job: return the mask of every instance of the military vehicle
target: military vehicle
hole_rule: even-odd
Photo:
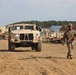
[[[12,24],[8,25],[8,32],[9,30],[8,39],[8,50],[12,51],[16,49],[14,48],[23,47],[31,47],[32,50],[41,51],[42,47],[42,42],[39,29],[36,25],[37,24]]]
[[[50,41],[61,43],[63,36],[64,32],[51,32],[50,35],[50,39],[49,37]]]
[[[5,39],[6,39],[6,27],[2,26],[0,26],[0,40]]]

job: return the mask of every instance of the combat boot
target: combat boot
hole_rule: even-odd
[[[74,58],[70,55],[67,55],[67,59],[72,59]]]
[[[70,56],[70,59],[73,59],[73,56]]]
[[[67,54],[67,59],[69,59],[69,56]]]

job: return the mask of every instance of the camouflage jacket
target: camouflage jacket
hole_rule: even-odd
[[[67,42],[71,41],[69,42],[73,42],[73,41],[76,36],[76,31],[74,30],[70,30],[72,31],[67,30],[64,34],[63,37],[63,41],[65,44],[65,40]]]

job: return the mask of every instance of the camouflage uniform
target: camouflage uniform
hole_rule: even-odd
[[[66,42],[68,49],[67,58],[68,58],[72,59],[72,55],[73,43],[74,39],[76,35],[76,31],[72,29],[71,31],[69,30],[67,30],[64,34],[63,38],[64,44]]]

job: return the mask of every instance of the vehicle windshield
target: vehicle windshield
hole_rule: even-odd
[[[23,29],[23,26],[15,26],[15,30],[19,30]]]
[[[34,30],[33,26],[25,26],[25,29],[29,29]]]

